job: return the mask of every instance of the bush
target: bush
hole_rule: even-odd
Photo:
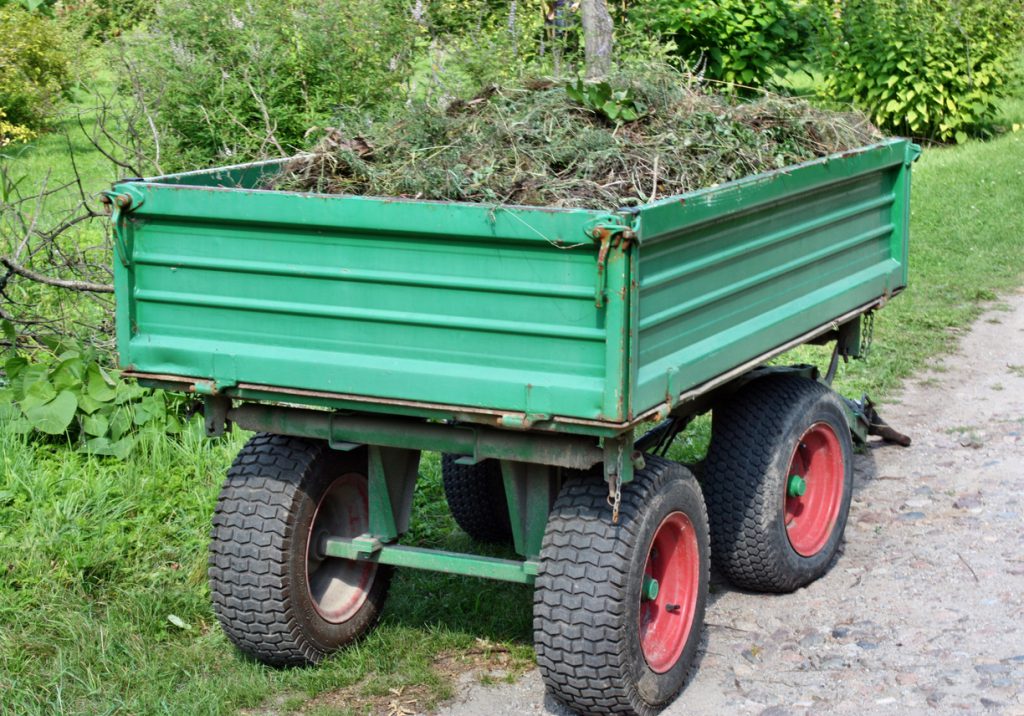
[[[119,371],[104,367],[101,354],[83,345],[65,346],[60,339],[48,338],[30,354],[23,354],[12,348],[0,357],[4,379],[0,383],[0,421],[15,432],[61,436],[74,442],[81,451],[99,455],[111,455],[124,459],[135,445],[138,429],[144,426],[166,434],[178,434],[184,425],[178,415],[185,399],[162,391],[146,389],[119,378]],[[14,345],[16,336],[12,325],[4,320],[0,325],[7,341]]]
[[[0,6],[0,111],[0,145],[29,138],[37,131],[46,127],[72,84],[72,43],[70,34],[59,21],[45,15],[29,11],[17,5]]]
[[[393,100],[408,77],[415,25],[407,3],[390,0],[368,3],[357,0],[169,0],[160,4],[149,31],[133,33],[126,42],[129,89],[146,105],[161,138],[165,170],[225,161],[239,161],[291,152],[311,127],[329,122],[342,106],[373,106]]]
[[[836,100],[856,105],[868,112],[880,127],[898,134],[945,142],[964,142],[970,134],[986,134],[996,112],[995,99],[1002,95],[1010,70],[1010,60],[1019,54],[1024,34],[1024,4],[1019,0],[846,0],[833,7],[831,0],[824,0],[834,10],[825,24],[824,63],[827,93]]]
[[[676,56],[691,70],[702,68],[708,78],[751,87],[762,86],[787,69],[788,65],[804,57],[813,26],[803,6],[790,0],[769,0],[753,3],[746,0],[657,0],[635,4],[629,11],[628,20],[661,35],[674,43]]]
[[[64,0],[58,8],[59,14],[81,29],[87,37],[103,40],[118,36],[123,32],[149,21],[155,13],[155,0]]]

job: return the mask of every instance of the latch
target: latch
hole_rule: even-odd
[[[109,211],[114,228],[114,247],[122,264],[125,268],[130,268],[130,261],[126,238],[125,239],[124,214],[131,209],[136,208],[144,202],[144,196],[128,192],[102,191],[100,200]]]
[[[586,231],[588,236],[600,244],[597,263],[597,274],[595,290],[595,306],[603,309],[605,293],[607,261],[609,253],[612,248],[620,248],[625,251],[631,242],[637,237],[631,226],[623,225],[618,218],[613,216],[601,218],[589,225]]]

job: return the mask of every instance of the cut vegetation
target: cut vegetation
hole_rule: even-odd
[[[453,101],[444,110],[421,102],[380,123],[354,117],[329,130],[310,154],[300,155],[287,164],[272,186],[284,190],[555,207],[579,207],[610,210],[714,185],[876,142],[882,137],[862,114],[822,111],[803,100],[767,94],[752,101],[706,90],[687,75],[668,71],[593,85],[562,85],[542,80],[519,87],[491,87],[470,101]]]

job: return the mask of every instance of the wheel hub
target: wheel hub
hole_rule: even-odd
[[[829,541],[838,520],[842,501],[845,476],[843,454],[838,437],[830,424],[822,422],[811,426],[800,439],[791,459],[784,500],[784,517],[788,539],[794,550],[803,557],[811,557],[821,551]]]
[[[683,512],[673,512],[665,518],[656,531],[648,552],[640,594],[640,641],[643,654],[650,668],[657,673],[666,673],[678,662],[693,626],[700,586],[700,557],[696,533],[690,520]]]
[[[309,530],[306,552],[306,582],[311,603],[320,617],[329,622],[339,624],[351,618],[365,602],[376,571],[377,564],[323,556],[322,543],[325,537],[356,537],[368,531],[369,523],[366,477],[357,473],[348,473],[335,480],[320,499]]]

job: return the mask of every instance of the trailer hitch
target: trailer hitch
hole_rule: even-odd
[[[907,447],[911,446],[911,438],[888,425],[879,415],[874,404],[865,393],[860,400],[856,400],[844,397],[843,400],[847,408],[852,433],[859,443],[863,444],[867,443],[867,436],[874,435],[881,437],[884,442]]]

